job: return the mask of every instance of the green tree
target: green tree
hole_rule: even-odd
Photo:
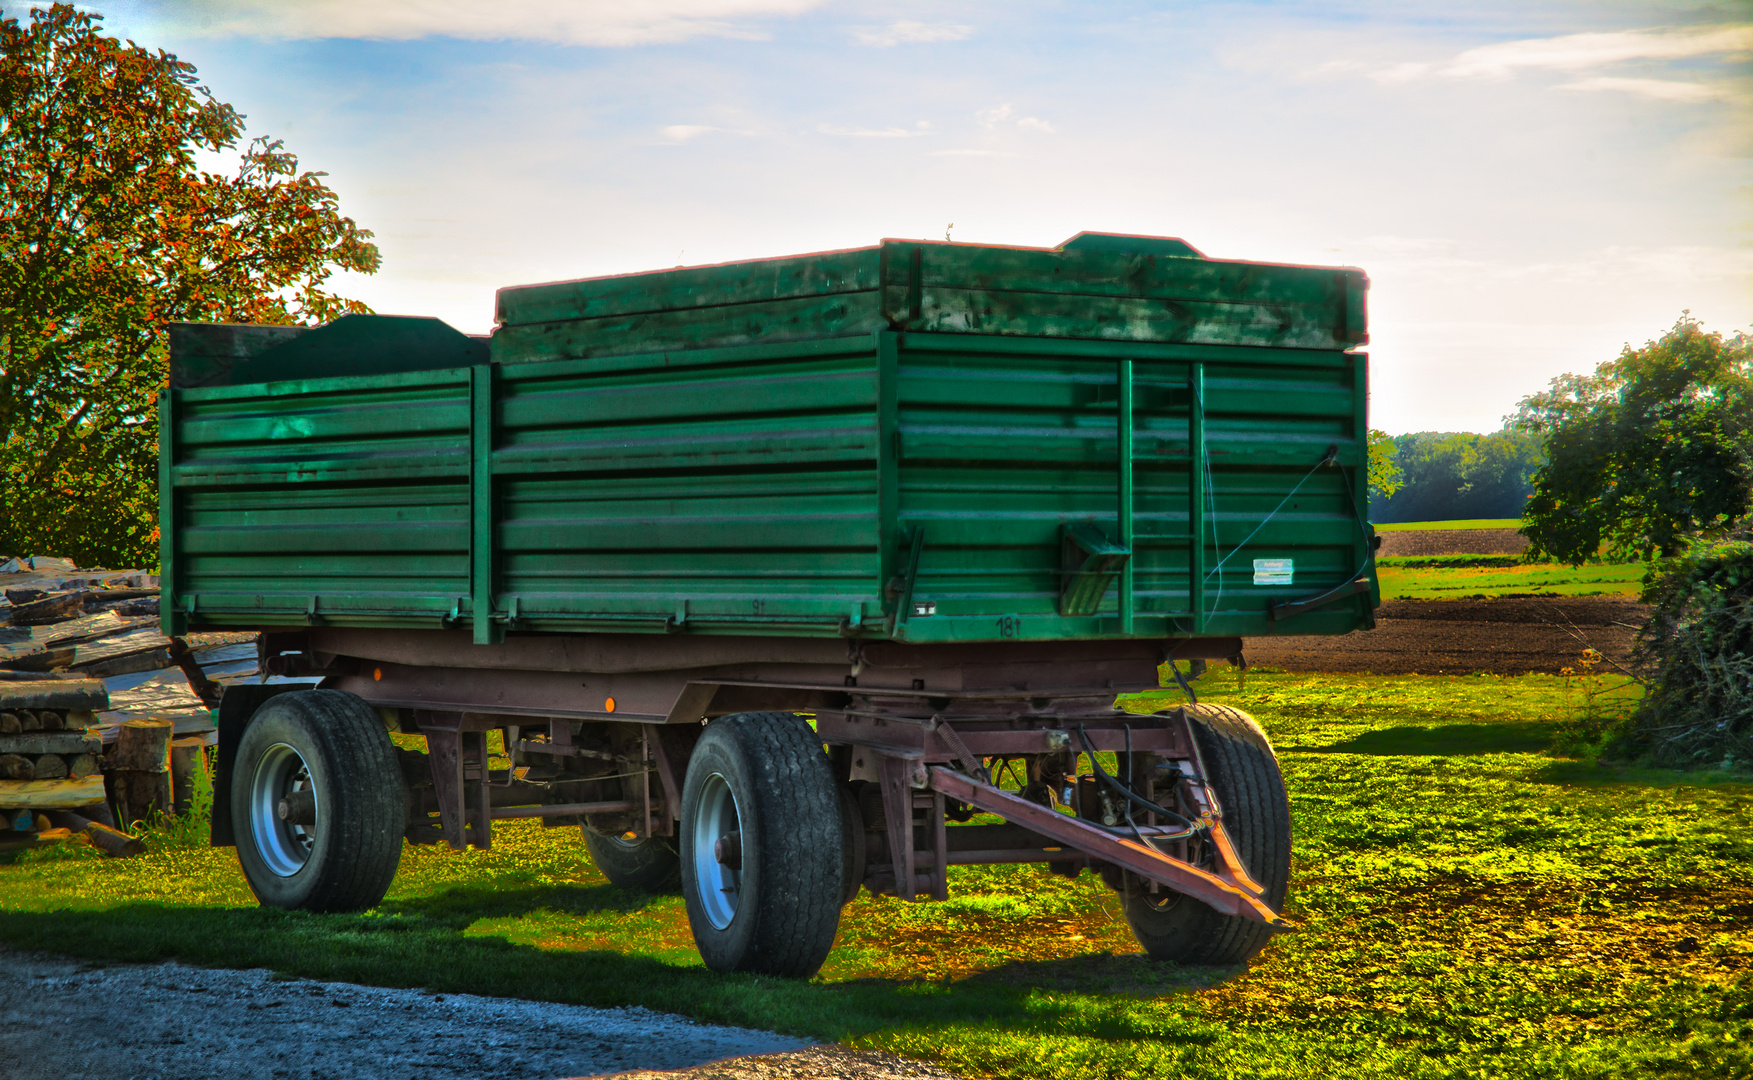
[[[278,140],[256,139],[243,148],[235,175],[219,175],[196,168],[198,151],[238,151],[244,118],[197,83],[191,64],[102,34],[101,17],[60,4],[30,11],[27,23],[0,13],[0,433],[0,552],[65,554],[87,564],[154,565],[157,558],[155,397],[167,380],[167,324],[174,321],[313,323],[365,308],[323,288],[333,269],[375,272],[380,259],[368,233],[342,214],[321,173],[303,171]]]
[[[1391,436],[1382,431],[1372,429],[1368,431],[1367,454],[1367,485],[1371,497],[1391,498],[1403,485],[1403,474],[1396,460],[1398,448]]]
[[[1519,431],[1505,430],[1484,435],[1462,432],[1421,432],[1396,437],[1397,465],[1404,479],[1397,491],[1378,495],[1372,501],[1372,519],[1383,522],[1520,517],[1531,489],[1531,477],[1544,461],[1538,437]]]
[[[1678,555],[1691,535],[1723,531],[1746,519],[1753,504],[1753,338],[1707,333],[1687,311],[1663,337],[1634,350],[1628,344],[1617,360],[1600,364],[1592,375],[1561,375],[1547,390],[1524,398],[1513,421],[1519,428],[1543,438],[1549,463],[1537,473],[1525,529],[1534,550],[1576,564],[1603,550],[1613,557]]]

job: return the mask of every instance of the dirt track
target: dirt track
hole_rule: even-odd
[[[1382,674],[1558,673],[1564,666],[1576,667],[1582,650],[1592,647],[1622,664],[1628,657],[1637,626],[1646,618],[1647,608],[1625,597],[1512,597],[1486,600],[1388,601],[1377,610],[1378,628],[1337,637],[1263,637],[1247,639],[1245,653],[1250,663],[1300,671],[1367,672]]]
[[[1450,554],[1522,554],[1528,547],[1528,539],[1515,529],[1474,529],[1470,530],[1416,530],[1385,532],[1379,534],[1383,542],[1378,554],[1392,557],[1445,555]]]

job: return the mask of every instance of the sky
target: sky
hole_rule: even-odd
[[[1714,330],[1753,329],[1753,1],[1478,0],[1465,3],[1345,2],[845,2],[798,0],[122,0],[96,5],[111,31],[190,60],[215,95],[246,113],[249,134],[282,138],[306,168],[325,170],[345,212],[376,234],[384,264],[377,276],[338,278],[338,289],[387,313],[436,315],[469,332],[487,332],[498,286],[868,245],[886,236],[1053,246],[1083,229],[1179,236],[1212,257],[1360,267],[1371,276],[1371,425],[1389,431],[1496,430],[1521,397],[1664,333],[1686,309]]]

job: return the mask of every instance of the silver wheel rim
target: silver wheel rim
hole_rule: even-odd
[[[719,862],[716,856],[717,843],[729,833],[741,834],[740,816],[735,797],[726,779],[716,772],[705,779],[696,807],[692,827],[692,860],[700,907],[714,929],[723,930],[730,925],[738,908],[743,857],[739,855],[734,868]]]
[[[309,859],[315,838],[315,824],[308,826],[291,824],[281,819],[278,810],[281,800],[293,792],[309,790],[315,795],[307,763],[293,747],[283,743],[276,743],[268,748],[257,765],[249,793],[249,816],[255,847],[268,869],[279,877],[290,877],[299,872]]]

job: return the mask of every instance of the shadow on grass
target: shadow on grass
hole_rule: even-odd
[[[1753,786],[1753,774],[1715,770],[1694,771],[1651,768],[1583,760],[1560,760],[1546,766],[1529,776],[1533,782],[1570,786],[1604,787],[1609,786],[1630,786],[1664,788],[1684,786],[1743,787]]]
[[[555,884],[525,885],[511,888],[469,884],[449,886],[438,892],[386,899],[376,910],[382,915],[414,917],[461,929],[480,919],[514,918],[545,910],[561,914],[580,915],[603,913],[628,914],[646,909],[662,898],[606,885]]]
[[[1458,724],[1427,726],[1403,726],[1370,731],[1345,741],[1324,746],[1286,748],[1286,753],[1337,753],[1382,756],[1465,756],[1507,753],[1538,753],[1551,747],[1554,737],[1551,727],[1545,723],[1523,721],[1498,724]]]
[[[540,911],[625,911],[650,901],[611,888],[556,885],[505,890],[453,889],[431,897],[400,900],[366,913],[329,915],[258,908],[219,908],[133,902],[100,909],[0,912],[0,945],[74,956],[96,964],[176,960],[196,966],[268,969],[284,976],[606,1007],[640,1006],[702,1020],[838,1041],[885,1029],[973,1025],[1109,1039],[1145,1037],[1175,1041],[1207,1041],[1206,1025],[1192,1020],[1165,1030],[1163,1017],[1139,1015],[1121,999],[1096,997],[1103,993],[1154,996],[1210,984],[1214,974],[1164,967],[1149,971],[1141,958],[1104,955],[1039,963],[1020,963],[955,982],[929,983],[871,979],[826,983],[718,973],[623,952],[546,950],[463,933],[475,920]]]

